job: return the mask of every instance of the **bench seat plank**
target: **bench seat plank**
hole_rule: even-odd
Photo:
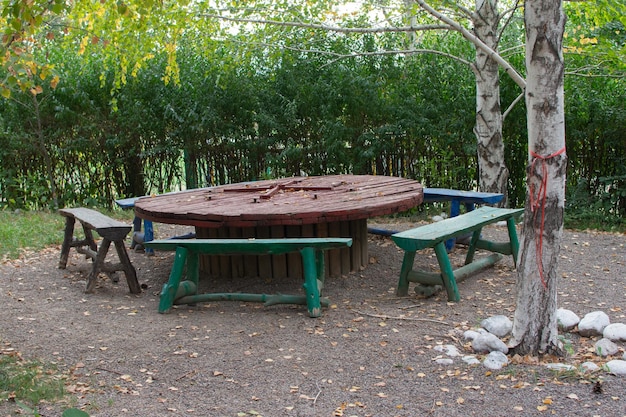
[[[87,226],[91,229],[96,231],[101,237],[105,237],[112,241],[124,239],[131,229],[131,226],[127,224],[109,217],[95,210],[86,208],[71,208],[67,209],[60,209],[59,214],[79,220],[82,224]]]
[[[495,204],[500,202],[504,197],[504,195],[500,193],[492,193],[439,188],[424,188],[424,202],[433,202],[456,201],[466,204]]]
[[[524,209],[503,209],[491,207],[483,207],[464,214],[460,216],[448,218],[443,220],[406,231],[397,233],[392,236],[393,241],[401,248],[405,250],[419,250],[432,247],[438,242],[470,233],[478,228],[482,228],[486,225],[505,220],[515,215],[521,214]]]
[[[146,246],[159,250],[174,251],[179,247],[183,247],[204,254],[218,254],[222,255],[245,254],[284,254],[292,252],[296,252],[304,248],[309,247],[316,249],[329,249],[350,246],[351,242],[351,238],[283,238],[275,239],[235,238],[233,239],[200,239],[178,240],[169,239],[157,240],[146,242]]]
[[[328,305],[328,300],[320,297],[325,275],[324,251],[333,248],[351,247],[352,238],[306,238],[252,239],[235,238],[231,239],[154,240],[145,243],[146,247],[158,250],[175,251],[174,261],[168,282],[164,285],[160,296],[159,313],[166,313],[176,304],[193,304],[199,302],[218,300],[260,301],[268,305],[283,303],[307,304],[310,317],[320,317],[322,305]],[[305,296],[300,296],[277,294],[273,295],[232,293],[216,293],[198,294],[199,266],[199,254],[224,255],[276,255],[287,254],[299,251],[302,258]],[[184,281],[182,275],[186,270],[187,275]]]

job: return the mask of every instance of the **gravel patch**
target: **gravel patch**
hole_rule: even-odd
[[[94,294],[83,293],[91,262],[72,250],[66,271],[57,269],[60,247],[52,247],[0,265],[0,300],[3,316],[0,344],[20,351],[24,357],[53,362],[68,376],[69,397],[66,404],[42,404],[38,410],[42,416],[59,416],[64,408],[76,405],[94,416],[497,416],[507,415],[626,416],[626,379],[603,371],[583,372],[580,364],[590,361],[600,365],[623,356],[625,343],[620,341],[617,355],[601,358],[594,354],[594,345],[600,337],[581,337],[575,329],[562,335],[571,347],[568,358],[509,357],[509,364],[497,372],[462,358],[471,354],[483,360],[486,355],[475,354],[463,335],[491,316],[502,315],[514,319],[516,271],[510,258],[459,283],[460,303],[447,302],[445,291],[424,299],[411,291],[408,297],[394,296],[403,255],[388,237],[369,235],[369,266],[348,276],[328,278],[323,292],[332,302],[319,319],[309,318],[305,306],[278,305],[269,307],[247,302],[215,302],[192,306],[178,306],[170,314],[158,314],[158,293],[168,277],[173,258],[172,253],[158,253],[150,258],[142,253],[129,253],[145,291],[136,296],[129,293],[123,274],[116,284],[103,275]],[[603,310],[613,323],[626,322],[626,240],[623,234],[565,231],[561,256],[558,304],[582,317],[590,311]],[[247,279],[225,284],[240,291],[299,293],[301,283]],[[439,270],[433,250],[420,251],[415,263],[422,268]],[[413,225],[385,220],[371,226],[404,231]],[[157,237],[184,233],[186,228],[157,225]],[[0,403],[0,417],[13,415],[20,410],[14,403]],[[483,230],[487,236],[505,236],[506,228],[493,226]],[[545,364],[551,362],[575,366],[576,370],[548,369]],[[451,256],[454,263],[463,263],[464,250],[458,247]],[[457,349],[454,357],[446,354],[451,345]]]

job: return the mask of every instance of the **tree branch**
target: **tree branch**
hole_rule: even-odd
[[[239,23],[243,23],[262,24],[289,27],[293,27],[315,29],[335,32],[340,33],[382,33],[405,32],[436,30],[453,30],[453,28],[446,24],[438,24],[413,26],[395,27],[391,26],[387,27],[375,27],[371,28],[357,27],[351,28],[331,25],[297,22],[282,21],[262,19],[244,18],[231,17],[213,14],[201,14],[200,16],[207,18],[213,18],[221,20]]]
[[[457,61],[472,68],[473,63],[460,57],[445,52],[429,49],[410,49],[408,50],[396,50],[382,51],[347,54],[341,55],[337,54],[337,58],[325,65],[329,65],[339,60],[343,59],[356,57],[361,56],[373,56],[396,55],[432,54],[446,57]]]
[[[503,121],[507,118],[506,117],[518,102],[525,97],[525,93],[523,92],[517,96],[515,100],[511,103],[502,115],[502,121],[505,122]]]
[[[447,25],[454,30],[458,31],[466,39],[482,50],[492,59],[499,64],[520,88],[525,89],[526,85],[525,79],[505,60],[495,51],[457,22],[444,15],[436,10],[423,0],[415,0],[420,6],[430,14]]]

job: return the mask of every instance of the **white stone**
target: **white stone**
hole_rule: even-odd
[[[513,324],[511,320],[507,317],[503,315],[497,315],[486,319],[481,322],[481,326],[489,332],[499,337],[503,337],[510,333],[512,329]]]
[[[439,222],[443,220],[444,218],[445,217],[438,215],[434,215],[436,216],[432,216],[432,221],[435,222]]]
[[[498,351],[493,351],[487,355],[483,363],[486,368],[493,370],[498,370],[507,364],[508,364],[508,360],[507,356],[503,353]]]
[[[485,333],[480,335],[472,341],[472,348],[477,352],[492,352],[496,351],[500,352],[504,354],[508,353],[508,348],[505,343],[493,334],[489,333]]]
[[[616,354],[619,350],[619,347],[613,342],[609,339],[603,338],[596,342],[594,347],[596,354],[604,357]]]
[[[569,371],[574,370],[577,368],[575,366],[567,364],[559,363],[549,363],[545,366],[549,369],[559,371]]]
[[[468,356],[463,356],[462,360],[467,364],[470,365],[475,365],[480,364],[480,361],[476,357],[471,355],[466,355]]]
[[[447,356],[454,357],[460,356],[460,354],[456,346],[452,345],[438,345],[433,348],[436,351],[441,352],[446,354]]]
[[[593,372],[598,370],[599,368],[600,367],[596,364],[588,361],[581,364],[581,365],[585,372]]]
[[[626,360],[611,360],[605,364],[605,366],[608,371],[608,372],[612,373],[616,375],[621,375],[626,376]]]
[[[604,328],[603,333],[603,337],[609,339],[613,341],[626,341],[626,324],[620,323],[613,323],[615,324],[610,324]]]
[[[559,329],[563,331],[570,331],[576,327],[579,324],[580,320],[579,316],[572,311],[564,308],[558,308],[557,311],[557,321]]]
[[[468,330],[463,333],[464,340],[473,340],[482,334],[477,331],[473,330]]]
[[[579,335],[586,337],[601,335],[605,327],[610,324],[610,320],[607,314],[602,311],[595,311],[587,314],[582,318],[578,325]]]
[[[436,363],[442,365],[451,365],[453,364],[453,360],[449,358],[439,358],[435,360]]]

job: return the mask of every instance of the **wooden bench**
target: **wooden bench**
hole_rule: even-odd
[[[461,204],[465,207],[466,212],[474,210],[477,205],[492,205],[498,203],[504,198],[504,194],[498,193],[492,193],[472,191],[468,191],[440,188],[424,188],[424,203],[443,202],[450,202],[450,212],[449,217],[455,217],[461,214]],[[386,236],[390,236],[398,232],[397,231],[369,228],[367,232]],[[455,239],[451,238],[446,241],[446,247],[449,252],[455,246]]]
[[[460,301],[460,296],[457,287],[457,283],[478,270],[494,264],[502,258],[502,254],[507,255],[512,255],[516,265],[519,246],[515,224],[516,218],[522,214],[523,209],[511,209],[488,207],[482,207],[461,215],[395,234],[391,236],[392,240],[405,251],[397,291],[397,296],[404,296],[408,294],[409,282],[418,283],[416,290],[430,296],[434,291],[434,287],[442,286],[446,289],[449,301]],[[446,240],[467,234],[472,234],[469,244],[464,266],[453,270],[445,245]],[[412,270],[416,251],[434,247],[441,273],[437,273]],[[481,237],[481,231],[484,226],[495,223],[501,221],[507,221],[509,242],[492,242]],[[483,249],[494,253],[482,259],[474,260],[475,249]]]
[[[476,204],[482,205],[485,204],[495,204],[501,201],[504,197],[504,195],[500,193],[492,193],[472,191],[468,191],[439,188],[424,188],[424,203],[441,202],[451,202],[450,213],[450,217],[455,217],[462,213],[459,211],[462,203],[465,207],[467,212],[474,210]]]
[[[93,262],[92,270],[87,278],[86,293],[93,292],[100,272],[112,273],[123,270],[131,293],[136,294],[140,293],[141,289],[138,282],[135,269],[131,263],[124,244],[124,240],[130,231],[131,226],[106,216],[99,212],[88,208],[59,209],[59,213],[66,218],[66,223],[59,264],[59,269],[66,269],[70,248],[75,247],[78,252],[91,258]],[[115,264],[105,261],[111,242],[115,245],[120,262]],[[81,223],[84,233],[84,239],[78,241],[73,235],[76,220]],[[92,231],[96,231],[103,239],[99,247],[95,242]]]
[[[263,302],[267,305],[280,304],[307,304],[309,317],[319,317],[321,313],[321,304],[328,305],[328,300],[319,298],[324,280],[324,250],[351,246],[353,240],[349,238],[286,238],[284,239],[200,239],[178,240],[156,240],[145,242],[145,246],[158,250],[176,251],[174,261],[168,282],[164,285],[160,296],[159,313],[167,313],[174,304],[192,304],[209,301],[229,300],[255,302]],[[199,262],[199,254],[219,255],[284,254],[300,251],[304,273],[304,296],[277,294],[273,295],[237,293],[212,293],[198,294]],[[186,280],[181,279],[186,265]]]
[[[154,239],[154,231],[152,221],[148,220],[143,220],[144,230],[143,241],[149,241]],[[116,204],[123,209],[134,209],[135,204],[136,200],[143,197],[130,197],[132,198],[119,199],[115,200]],[[135,215],[133,222],[133,238],[131,244],[131,249],[134,249],[138,244],[135,239],[135,233],[141,233],[142,229],[142,219]],[[153,255],[154,253],[152,249],[146,249],[145,252],[148,255]]]

